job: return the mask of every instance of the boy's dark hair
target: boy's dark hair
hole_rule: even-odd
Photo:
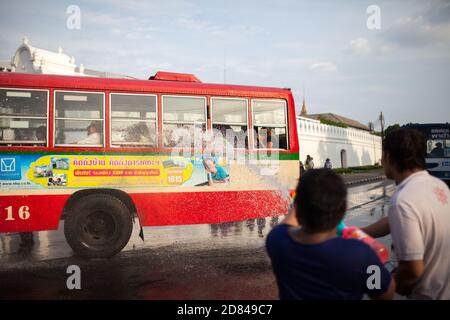
[[[393,130],[387,134],[383,141],[383,151],[388,155],[390,160],[399,171],[402,172],[415,169],[425,169],[426,143],[424,135],[418,130],[410,128],[399,128]]]
[[[333,171],[329,169],[313,169],[306,172],[301,178],[296,190],[296,196],[294,202],[296,210],[297,218],[306,229],[311,232],[322,232],[335,228],[345,215],[346,205],[347,189],[341,177]]]

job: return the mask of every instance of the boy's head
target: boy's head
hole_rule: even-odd
[[[217,170],[215,161],[212,159],[211,159],[208,158],[203,160],[203,164],[206,171],[210,173],[215,173]]]
[[[424,135],[420,131],[409,128],[400,128],[392,131],[386,136],[383,142],[383,155],[382,160],[386,176],[391,179],[394,179],[396,174],[419,169],[425,169],[426,144]]]
[[[296,215],[299,222],[305,230],[311,233],[322,232],[328,231],[334,229],[344,217],[346,209],[346,205],[347,189],[343,181],[340,176],[331,170],[327,169],[313,169],[306,172],[301,178],[296,190],[296,197],[294,201],[296,211]]]

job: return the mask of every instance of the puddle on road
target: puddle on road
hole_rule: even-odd
[[[138,237],[139,231],[138,223],[136,223],[130,240],[124,250],[127,251],[148,248],[155,248],[181,243],[188,246],[193,250],[241,247],[250,248],[260,248],[264,245],[265,237],[272,227],[282,220],[284,216],[279,216],[224,223],[211,225],[193,225],[150,227],[144,228],[145,243]],[[73,252],[65,241],[62,221],[58,230],[38,232],[34,234],[34,247],[27,250],[21,250],[19,246],[20,242],[20,237],[18,233],[0,234],[0,261],[5,262],[30,261],[37,261],[69,257],[73,256]],[[376,221],[381,217],[387,214],[388,198],[392,195],[394,188],[393,184],[387,181],[382,181],[349,189],[348,205],[349,209],[345,221],[349,224],[359,226],[366,225]],[[390,239],[383,239],[387,244]]]

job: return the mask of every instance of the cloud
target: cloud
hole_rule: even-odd
[[[224,27],[217,25],[205,20],[189,17],[183,16],[178,18],[176,22],[177,24],[185,29],[200,32],[215,36],[228,37],[234,40],[238,37],[244,38],[246,37],[253,36],[264,33],[265,29],[260,26],[237,25],[233,25]]]
[[[102,28],[110,32],[113,36],[132,40],[145,39],[149,39],[157,29],[157,28],[149,24],[147,20],[134,16],[121,15],[105,13],[98,13],[90,11],[84,11],[82,14],[82,28],[91,28],[93,29]]]
[[[350,41],[348,46],[344,52],[349,53],[353,55],[360,56],[367,56],[377,54],[381,54],[388,53],[392,51],[392,47],[382,39],[376,37],[369,39],[363,37],[359,37]]]
[[[450,45],[450,1],[446,0],[434,0],[429,6],[422,10],[413,14],[399,18],[381,32],[373,33],[368,38],[360,37],[351,40],[345,51],[357,56],[372,56],[386,53],[390,53],[394,51],[413,49],[410,52],[417,56],[418,49],[423,49],[422,52],[426,52],[426,48],[442,44],[446,45]]]
[[[151,69],[155,69],[160,70],[171,68],[173,65],[171,63],[167,62],[162,62],[160,63],[155,63],[147,65],[146,66]]]
[[[431,24],[422,16],[417,16],[413,17],[406,17],[397,21],[383,33],[384,40],[394,45],[412,47],[436,44],[450,41],[450,23],[440,24],[435,25]]]
[[[441,0],[443,1],[435,1],[428,9],[425,13],[424,16],[427,21],[431,24],[444,24],[449,23],[450,19],[450,1],[446,0]]]
[[[372,49],[368,39],[360,37],[358,38],[350,41],[350,48],[352,52],[353,53],[357,55],[364,55],[372,53]]]
[[[438,0],[430,3],[430,5],[424,10],[413,15],[401,18],[396,21],[382,33],[382,37],[386,42],[397,46],[408,47],[414,47],[432,45],[444,43],[450,44],[450,1],[446,0]]]
[[[223,29],[217,26],[215,26],[210,23],[206,21],[190,18],[182,17],[177,20],[177,24],[182,27],[186,29],[188,29],[196,31],[206,32],[217,36],[225,35],[226,33]]]
[[[337,67],[334,63],[327,61],[323,61],[325,62],[319,62],[311,64],[309,68],[312,70],[316,71],[325,72],[335,72],[337,71]]]
[[[127,12],[139,14],[145,13],[146,17],[153,16],[151,17],[166,16],[172,16],[176,13],[184,12],[187,10],[192,9],[194,5],[188,1],[184,0],[172,0],[168,1],[164,0],[154,0],[150,1],[134,0],[121,1],[115,0],[90,0],[89,2],[95,4],[103,9],[108,8],[115,11],[122,12],[122,13]]]

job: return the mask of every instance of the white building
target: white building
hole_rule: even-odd
[[[367,127],[354,120],[331,114],[324,114],[341,120],[339,122],[343,123],[348,126],[347,128],[339,127],[334,125],[324,124],[317,120],[312,118],[322,118],[322,115],[307,115],[305,104],[303,101],[302,111],[302,115],[297,117],[297,126],[299,138],[300,152],[300,159],[304,164],[308,154],[314,159],[315,168],[323,167],[326,159],[329,158],[334,168],[341,168],[357,166],[372,165],[376,163],[381,163],[381,137],[371,133]]]
[[[55,52],[35,47],[30,45],[29,40],[25,37],[22,43],[17,49],[10,63],[0,61],[0,65],[1,71],[7,71],[27,73],[52,74],[61,75],[88,76],[116,78],[132,78],[127,76],[107,72],[103,72],[85,68],[83,64],[77,66],[75,63],[75,58],[63,52],[63,48],[59,47],[57,52]]]

